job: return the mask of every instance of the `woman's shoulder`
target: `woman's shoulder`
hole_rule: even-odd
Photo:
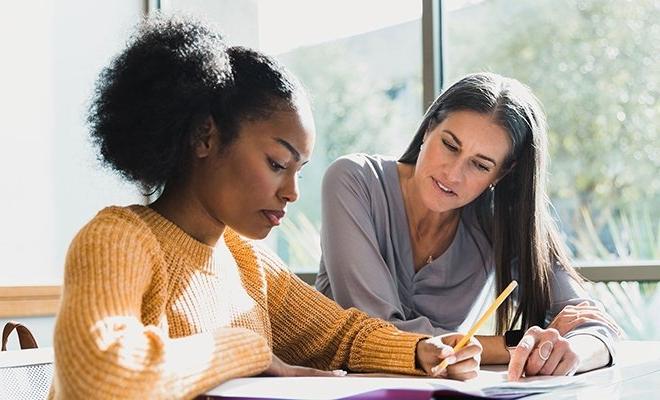
[[[348,178],[364,182],[374,182],[381,181],[388,171],[396,167],[396,159],[390,156],[376,155],[371,155],[364,153],[355,153],[342,156],[333,161],[325,172],[324,180],[340,180]]]
[[[128,206],[109,206],[102,209],[86,224],[86,227],[105,227],[109,229],[114,227],[123,229],[136,230],[148,229],[146,224],[142,217],[142,215],[147,207],[139,205],[132,205]]]
[[[116,244],[122,242],[146,245],[147,247],[158,246],[158,242],[141,215],[146,207],[138,205],[132,205],[130,206],[110,206],[101,210],[86,224],[80,230],[72,242],[72,246],[78,245],[93,246],[112,243]]]

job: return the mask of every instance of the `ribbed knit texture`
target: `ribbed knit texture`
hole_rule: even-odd
[[[288,363],[326,369],[346,368],[352,371],[422,374],[415,366],[416,343],[427,336],[402,332],[382,320],[374,319],[355,309],[344,310],[290,273],[273,253],[226,229],[223,237],[236,263],[218,264],[215,249],[197,241],[161,215],[144,206],[105,208],[77,234],[67,254],[62,302],[55,326],[55,375],[49,398],[122,398],[191,398],[231,378],[259,374],[270,364],[271,350]]]

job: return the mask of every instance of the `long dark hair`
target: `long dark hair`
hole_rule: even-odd
[[[485,190],[472,204],[476,211],[478,223],[493,248],[495,260],[497,291],[501,291],[513,278],[513,269],[517,268],[520,284],[517,295],[518,305],[510,297],[497,311],[497,330],[498,334],[519,324],[524,330],[535,325],[544,326],[546,313],[550,305],[549,282],[554,262],[579,282],[583,281],[572,267],[555,222],[550,213],[550,202],[545,190],[548,152],[546,119],[540,103],[530,89],[516,80],[489,73],[479,73],[466,76],[451,86],[438,97],[428,109],[411,143],[399,161],[408,164],[416,163],[425,133],[435,127],[454,111],[472,111],[489,115],[508,133],[512,143],[512,149],[501,169],[501,178],[493,190]]]

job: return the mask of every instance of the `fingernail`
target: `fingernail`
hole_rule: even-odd
[[[534,344],[534,338],[530,336],[524,336],[520,341],[517,346],[520,347],[522,347],[526,349],[531,349],[531,348]]]
[[[549,341],[545,341],[539,348],[539,355],[544,361],[548,359],[550,356],[552,352],[553,347],[553,343]]]
[[[347,371],[343,370],[333,370],[332,372],[334,376],[345,376],[347,375]]]
[[[446,347],[441,350],[441,355],[443,358],[447,357],[452,354],[454,353],[454,352],[453,348],[449,347]]]
[[[446,360],[449,365],[450,363],[450,365],[455,363],[456,361],[456,357],[454,356],[448,356],[450,357],[446,357],[445,360]]]

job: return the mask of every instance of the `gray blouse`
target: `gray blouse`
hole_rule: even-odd
[[[344,307],[356,307],[371,315],[388,320],[402,330],[435,335],[459,331],[465,332],[471,327],[490,304],[495,295],[494,262],[493,250],[481,230],[477,228],[474,212],[468,206],[463,209],[456,235],[446,251],[416,273],[414,269],[409,230],[395,159],[363,154],[354,154],[338,158],[326,171],[322,187],[321,263],[315,286],[318,290]],[[556,268],[551,279],[551,307],[546,316],[546,325],[567,305],[589,300],[593,304],[579,284],[560,268]],[[613,355],[613,343],[617,335],[602,324],[585,324],[566,335],[591,334],[602,340]]]

